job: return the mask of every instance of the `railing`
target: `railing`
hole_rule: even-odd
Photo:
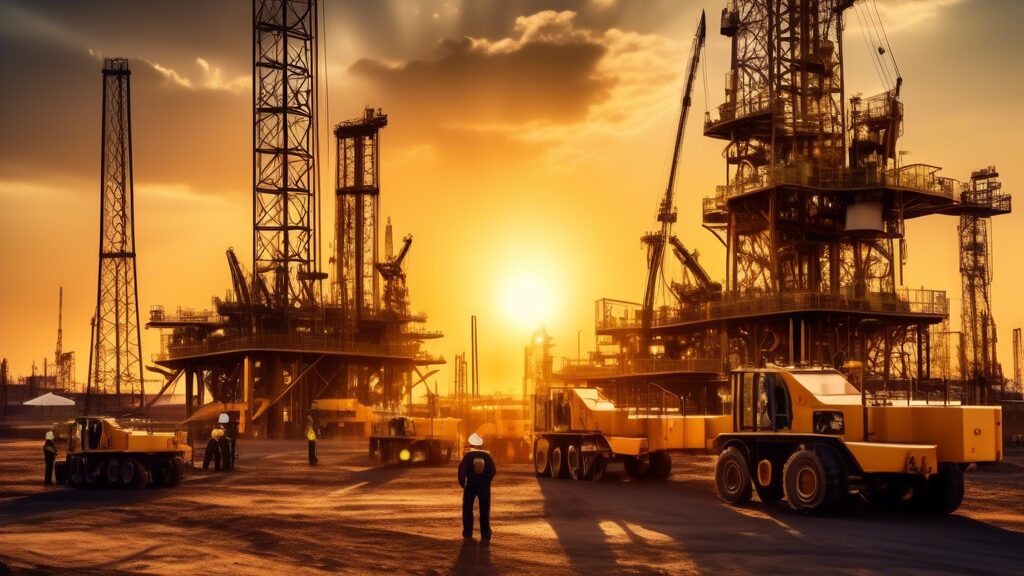
[[[843,312],[892,313],[934,315],[948,315],[948,302],[945,291],[903,288],[891,293],[869,293],[863,298],[850,297],[848,289],[839,294],[812,292],[797,292],[758,296],[731,297],[727,300],[705,303],[683,310],[663,306],[653,312],[652,327],[679,323],[793,311],[820,310]],[[597,305],[596,327],[600,330],[622,328],[634,329],[641,327],[642,313],[640,304],[611,300],[598,300]]]
[[[697,358],[675,359],[643,358],[628,358],[621,364],[611,364],[601,365],[593,364],[589,360],[579,361],[563,358],[559,369],[555,371],[555,376],[565,378],[591,378],[634,375],[639,374],[686,372],[705,373],[712,373],[721,372],[724,364],[721,358]]]
[[[246,336],[212,337],[201,343],[180,345],[168,344],[164,352],[154,355],[154,360],[165,360],[213,353],[262,348],[280,350],[311,352],[324,352],[340,354],[427,359],[431,356],[420,352],[416,344],[381,344],[359,343],[333,338],[295,336],[268,335],[266,336]]]
[[[778,185],[786,185],[835,190],[884,187],[897,187],[955,200],[959,197],[960,183],[954,179],[938,176],[939,168],[921,164],[909,165],[897,169],[877,168],[846,168],[815,171],[810,163],[795,166],[763,167],[748,178],[725,185],[716,186],[716,192],[710,205],[724,209],[725,202],[732,197]]]
[[[718,118],[705,118],[705,131],[719,124],[754,115],[781,109],[781,101],[777,100],[773,103],[767,92],[742,98],[737,102],[726,102],[718,106]]]
[[[150,312],[150,322],[165,322],[169,323],[188,322],[217,323],[223,321],[223,317],[215,311],[209,310],[197,310],[178,307],[175,315],[168,315],[163,306],[157,305],[151,307]]]

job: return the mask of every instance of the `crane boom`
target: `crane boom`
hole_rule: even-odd
[[[654,298],[660,269],[662,264],[666,244],[668,243],[671,225],[677,218],[673,202],[675,182],[688,113],[691,106],[691,95],[701,51],[705,40],[705,15],[702,11],[693,44],[688,65],[673,153],[668,183],[658,211],[658,220],[661,224],[659,232],[645,235],[644,241],[649,244],[649,252],[648,273],[642,312],[641,341],[641,355],[649,354],[650,331],[653,321]]]

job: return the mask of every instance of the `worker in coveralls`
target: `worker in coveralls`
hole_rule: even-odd
[[[54,435],[52,431],[47,431],[45,435],[44,448],[43,446],[45,465],[44,485],[51,485],[55,459],[56,455],[56,449],[54,441]]]
[[[220,452],[219,439],[223,434],[223,430],[215,427],[211,430],[211,434],[205,451],[203,465],[204,470],[208,469],[211,459],[215,465],[215,470],[221,470],[221,456]]]
[[[491,483],[496,471],[494,460],[488,452],[482,449],[483,439],[475,433],[469,437],[468,441],[470,448],[463,457],[458,470],[458,478],[460,485],[464,488],[463,501],[463,538],[471,538],[473,531],[473,509],[474,499],[479,499],[480,531],[482,538],[486,541],[490,541],[491,531],[489,520]]]
[[[307,416],[307,424],[306,435],[308,443],[308,457],[310,465],[315,465],[318,463],[318,459],[316,455],[316,451],[317,435],[313,420],[311,416]]]

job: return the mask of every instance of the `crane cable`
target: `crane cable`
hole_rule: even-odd
[[[861,15],[861,3],[854,3],[854,11],[860,24],[861,30],[867,49],[872,56],[871,61],[881,82],[886,90],[890,90],[893,85],[887,70],[876,49],[873,45],[873,35],[869,39],[869,31],[873,33],[874,22],[869,20],[869,15]]]
[[[875,0],[872,0],[872,5],[880,28],[885,41],[885,45],[896,74],[898,79],[902,77],[900,71],[890,44],[881,18]]]

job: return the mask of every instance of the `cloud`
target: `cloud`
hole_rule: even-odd
[[[496,39],[469,37],[441,40],[433,58],[399,63],[362,59],[351,66],[350,73],[371,83],[385,95],[405,95],[392,105],[409,106],[409,115],[417,118],[426,139],[446,131],[486,133],[528,143],[547,142],[562,148],[571,147],[573,138],[592,132],[627,132],[644,126],[653,117],[652,108],[660,106],[677,90],[683,46],[667,38],[615,29],[595,30],[578,25],[575,11],[545,11],[516,18],[511,35]]]
[[[213,66],[204,58],[200,57],[194,61],[200,70],[198,78],[194,80],[179,73],[172,68],[163,66],[156,62],[146,61],[151,67],[165,79],[166,83],[176,87],[191,90],[196,89],[200,90],[219,91],[234,93],[240,93],[251,89],[251,77],[247,75],[239,76],[229,80],[225,80],[221,69]]]

